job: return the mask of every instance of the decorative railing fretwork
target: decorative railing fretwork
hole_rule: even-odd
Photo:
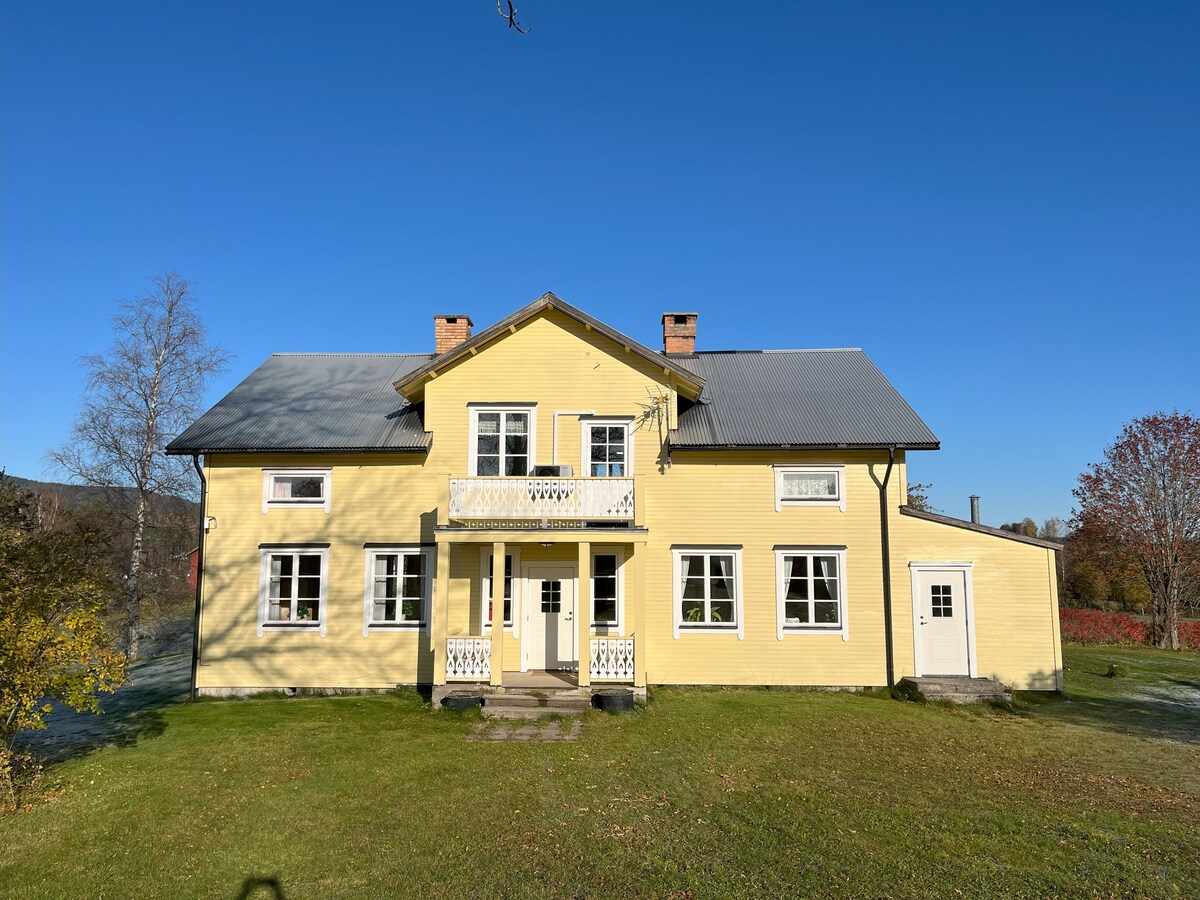
[[[490,679],[490,665],[491,639],[486,637],[447,638],[447,652],[446,677],[448,681],[482,681]]]
[[[490,519],[633,519],[635,514],[634,499],[634,480],[630,478],[549,478],[472,477],[450,479],[449,515],[453,518]]]
[[[634,677],[634,638],[593,638],[590,642],[591,651],[590,676],[594,680],[632,681]]]

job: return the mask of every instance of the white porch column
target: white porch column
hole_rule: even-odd
[[[431,616],[432,627],[431,631],[434,660],[434,685],[446,685],[447,661],[447,642],[449,610],[449,582],[451,543],[439,543],[437,547],[436,576],[434,581]]]
[[[502,685],[504,660],[503,655],[505,638],[504,625],[504,582],[506,546],[504,542],[495,542],[492,546],[491,609],[491,635],[490,684],[497,686]]]
[[[591,543],[585,541],[578,544],[578,569],[576,607],[576,617],[578,633],[578,686],[583,687],[590,686],[590,656],[591,610],[592,603],[591,594]]]
[[[645,574],[645,542],[636,542],[632,545],[633,549],[632,559],[627,562],[632,564],[632,587],[631,596],[627,594],[626,599],[627,606],[632,600],[633,608],[634,636],[634,687],[645,687],[647,682],[647,644]]]

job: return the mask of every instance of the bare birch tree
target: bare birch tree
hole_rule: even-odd
[[[68,443],[50,454],[51,461],[74,478],[88,484],[113,488],[133,488],[135,493],[129,523],[132,545],[124,589],[126,655],[130,660],[138,658],[144,540],[154,496],[190,496],[196,492],[196,478],[188,460],[165,456],[165,445],[195,418],[201,408],[204,388],[210,378],[224,369],[230,354],[209,344],[189,281],[173,271],[151,279],[152,291],[137,300],[123,301],[113,319],[114,343],[105,355],[84,356],[80,361],[88,376],[84,397]]]

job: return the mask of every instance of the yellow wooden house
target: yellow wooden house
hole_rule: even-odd
[[[170,444],[169,452],[203,458],[204,501],[193,689],[215,695],[274,689],[380,689],[403,684],[512,686],[543,672],[579,688],[618,684],[883,686],[907,676],[992,679],[1014,689],[1060,690],[1062,666],[1057,613],[1055,544],[906,508],[906,454],[939,447],[937,439],[861,350],[696,351],[696,313],[665,313],[662,351],[650,349],[548,293],[479,334],[468,316],[435,316],[434,354],[276,354]]]

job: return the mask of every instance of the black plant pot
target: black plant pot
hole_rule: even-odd
[[[451,692],[442,698],[441,702],[444,708],[455,710],[465,710],[474,707],[481,706],[483,698],[481,693],[472,691],[461,690]]]
[[[634,696],[633,691],[623,688],[609,688],[596,691],[593,696],[593,705],[598,709],[609,712],[618,712],[629,711],[634,708]]]

